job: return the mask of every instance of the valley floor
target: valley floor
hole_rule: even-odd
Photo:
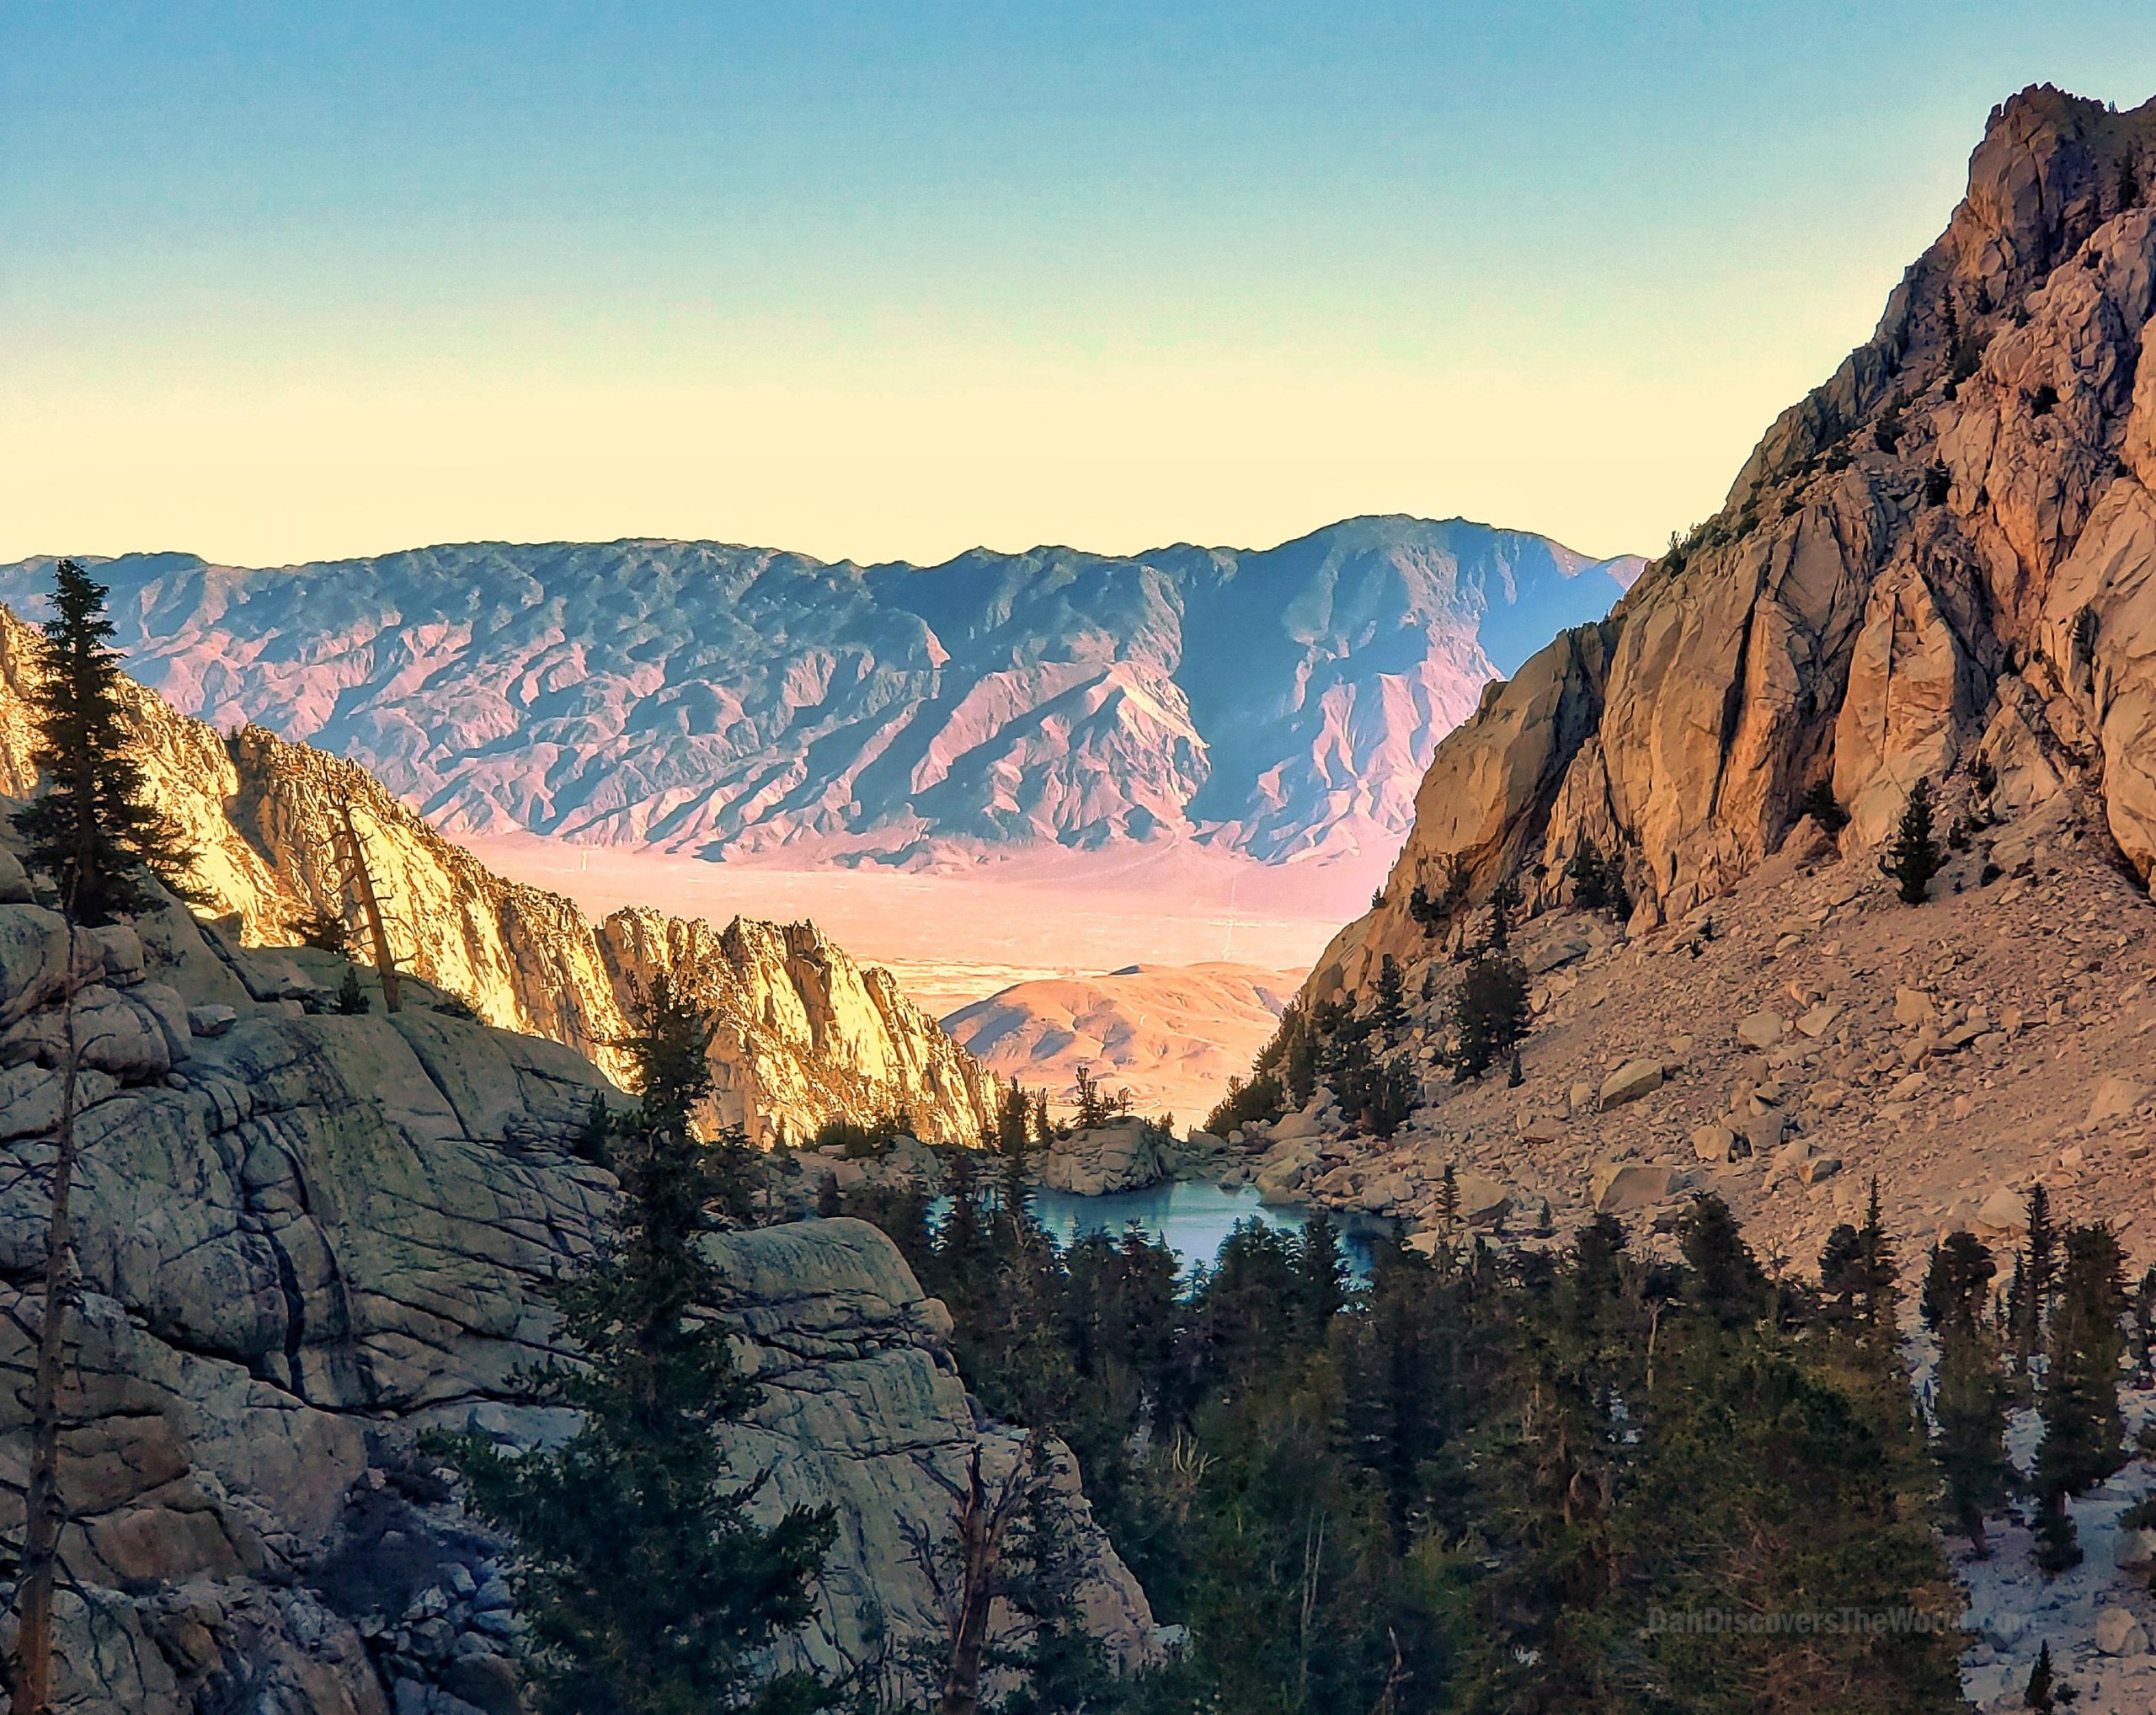
[[[459,841],[498,873],[567,895],[594,916],[635,903],[723,923],[737,913],[783,922],[808,916],[862,961],[889,967],[923,1007],[942,1015],[1026,979],[1104,974],[1130,964],[1186,965],[1219,960],[1277,970],[1307,968],[1342,922],[1363,911],[1387,858],[1271,865],[1179,842],[1086,852],[1052,850],[926,872],[702,860],[513,835],[459,837]]]

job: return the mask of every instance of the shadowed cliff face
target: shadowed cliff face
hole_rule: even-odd
[[[308,1012],[280,994],[294,964],[169,908],[77,938],[80,1071],[71,1215],[83,1296],[67,1335],[57,1708],[77,1715],[200,1715],[211,1709],[344,1715],[517,1707],[507,1547],[457,1509],[414,1444],[425,1429],[473,1429],[517,1447],[558,1438],[574,1415],[531,1396],[532,1366],[564,1357],[552,1289],[590,1261],[618,1190],[613,1176],[573,1153],[600,1075],[567,1048],[414,1004],[394,1016]],[[942,1635],[937,1591],[912,1546],[951,1539],[958,1488],[976,1457],[993,1483],[1024,1456],[1022,1432],[978,1419],[950,1351],[951,1321],[880,1231],[857,1221],[798,1221],[710,1237],[739,1363],[761,1393],[723,1445],[766,1520],[792,1504],[832,1507],[838,1532],[806,1628],[783,1648],[832,1673],[889,1644],[926,1649]],[[66,1044],[55,1008],[30,1004],[70,968],[69,938],[59,914],[37,903],[11,840],[0,843],[0,1529],[19,1538],[29,1395]],[[1072,1457],[1052,1445],[1053,1481],[1070,1506],[1080,1623],[1127,1666],[1156,1653],[1145,1595],[1092,1520]],[[996,1621],[1006,1642],[1022,1641],[1024,1621],[1005,1605]]]
[[[722,1023],[712,1049],[718,1122],[744,1125],[759,1142],[781,1130],[798,1138],[831,1115],[862,1117],[903,1107],[930,1139],[974,1141],[987,1116],[986,1076],[881,970],[862,970],[808,922],[782,926],[740,918],[724,930],[643,909],[622,910],[595,927],[561,896],[505,880],[435,833],[360,767],[249,727],[226,738],[139,691],[129,701],[152,792],[201,854],[196,877],[249,943],[291,945],[307,909],[336,899],[339,872],[330,836],[339,806],[349,803],[376,881],[395,918],[392,937],[401,965],[467,1000],[485,1021],[565,1044],[616,1076],[625,1069],[618,1043],[634,984],[665,967],[694,981],[717,1006]],[[24,691],[32,672],[34,633],[0,608],[0,793],[26,797],[35,784]]]
[[[2156,103],[2125,115],[2040,87],[1996,110],[1972,159],[1968,191],[1942,234],[1896,287],[1876,333],[1819,388],[1778,418],[1738,475],[1723,509],[1650,568],[1610,617],[1543,649],[1439,746],[1417,797],[1415,824],[1378,910],[1341,933],[1312,975],[1314,995],[1358,986],[1381,954],[1420,942],[1406,903],[1418,881],[1436,894],[1457,866],[1478,896],[1514,872],[1533,904],[1555,898],[1565,862],[1583,838],[1620,852],[1647,922],[1694,911],[1775,850],[1807,788],[1823,781],[1853,815],[1845,844],[1870,846],[1889,831],[1913,782],[1990,764],[2004,808],[2027,808],[2079,778],[2100,792],[2112,836],[2144,879],[2156,862],[2156,365],[2141,362],[2156,282]]]
[[[213,567],[188,555],[131,556],[99,565],[133,671],[181,710],[228,729],[249,721],[350,756],[448,833],[528,831],[712,857],[775,850],[905,862],[1042,843],[1088,849],[1172,835],[1266,858],[1392,851],[1410,819],[1413,791],[1438,735],[1472,710],[1479,688],[1563,627],[1601,617],[1639,569],[1636,559],[1597,563],[1541,537],[1469,522],[1353,519],[1263,553],[1178,546],[1125,559],[1050,547],[1011,555],[975,550],[940,566],[830,564],[768,550],[675,542],[440,547],[360,561],[259,571]],[[0,569],[0,598],[35,612],[49,564]]]

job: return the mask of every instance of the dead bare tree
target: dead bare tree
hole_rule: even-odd
[[[382,990],[385,1012],[394,1014],[400,1010],[400,996],[396,962],[381,901],[366,858],[365,847],[354,823],[349,798],[338,802],[338,820],[333,826],[333,841],[344,880],[355,896]]]
[[[973,1448],[962,1483],[931,1467],[928,1475],[951,1496],[956,1508],[951,1536],[945,1543],[932,1542],[917,1524],[902,1521],[915,1560],[924,1571],[944,1622],[946,1644],[937,1715],[979,1715],[982,1682],[988,1662],[994,1605],[1010,1590],[1011,1573],[1010,1535],[1027,1506],[1053,1481],[1043,1435],[1032,1430],[1011,1471],[992,1486],[984,1479],[979,1447]]]
[[[68,1316],[78,1291],[72,1257],[70,1210],[76,1158],[75,1119],[83,1054],[89,1044],[80,1039],[77,995],[98,972],[85,967],[78,933],[72,910],[64,906],[65,957],[62,972],[31,992],[47,1004],[57,998],[62,1021],[61,1103],[54,1130],[47,1248],[36,1353],[29,1406],[32,1441],[25,1500],[24,1540],[17,1587],[18,1632],[10,1692],[11,1709],[23,1715],[46,1715],[51,1707],[54,1587],[65,1514],[59,1480],[61,1429],[60,1382]]]

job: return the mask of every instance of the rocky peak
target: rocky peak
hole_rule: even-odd
[[[339,897],[333,830],[348,806],[394,920],[392,938],[402,967],[468,1003],[483,1020],[563,1044],[617,1077],[626,1069],[618,1045],[634,986],[664,968],[696,984],[718,1007],[722,1023],[712,1049],[718,1121],[744,1125],[758,1142],[803,1135],[831,1116],[863,1118],[902,1108],[928,1139],[974,1141],[988,1117],[987,1075],[879,970],[863,970],[810,923],[780,927],[740,918],[726,929],[643,910],[622,911],[595,927],[563,896],[505,880],[435,832],[361,767],[248,725],[226,737],[132,686],[126,702],[154,794],[200,854],[195,876],[245,943],[291,945],[306,914]],[[34,670],[30,628],[0,608],[0,793],[26,797],[35,786],[24,692]]]
[[[2156,681],[2146,665],[2156,649],[2156,366],[2141,362],[2156,282],[2156,103],[2125,114],[2039,87],[1999,108],[1972,159],[1969,189],[1944,232],[1897,286],[1877,329],[1822,386],[1778,418],[1739,473],[1722,510],[1670,548],[1602,624],[1571,632],[1534,656],[1439,746],[1417,798],[1416,824],[1377,910],[1339,937],[1310,980],[1315,995],[1359,987],[1383,952],[1409,953],[1422,938],[1406,906],[1415,884],[1441,896],[1457,874],[1474,897],[1517,874],[1532,906],[1556,899],[1566,861],[1584,840],[1620,857],[1646,925],[1690,911],[1758,867],[1785,836],[1806,790],[1823,783],[1850,812],[1849,850],[1880,841],[1918,777],[1964,779],[1983,758],[2004,809],[2025,809],[2074,785],[2095,795],[2124,858],[2145,879],[2156,865]]]

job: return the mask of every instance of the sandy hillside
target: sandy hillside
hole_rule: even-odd
[[[1139,965],[1097,977],[1047,979],[1021,982],[952,1014],[944,1021],[947,1031],[995,1074],[1049,1089],[1059,1103],[1071,1099],[1077,1068],[1086,1063],[1110,1089],[1127,1086],[1143,1113],[1172,1112],[1187,1124],[1202,1119],[1231,1074],[1242,1071],[1273,1029],[1302,973],[1213,961],[1186,966]]]
[[[1674,1215],[1689,1190],[1711,1188],[1729,1201],[1758,1246],[1809,1268],[1833,1223],[1858,1217],[1873,1176],[1911,1269],[1935,1236],[1957,1225],[2001,1239],[2020,1226],[2020,1193],[2041,1178],[2064,1219],[2111,1221],[2137,1270],[2156,1259],[2155,907],[2123,869],[2093,804],[2070,793],[1982,833],[1935,883],[1929,904],[1902,906],[1869,852],[1839,853],[1801,831],[1781,855],[1726,897],[1678,922],[1629,938],[1605,917],[1567,909],[1540,917],[1518,936],[1537,1009],[1517,1088],[1496,1076],[1455,1086],[1433,1060],[1456,965],[1438,942],[1406,967],[1411,995],[1432,975],[1436,999],[1416,1007],[1406,1045],[1423,1071],[1425,1102],[1392,1143],[1337,1136],[1337,1119],[1316,1119],[1305,1183],[1323,1199],[1433,1219],[1436,1185],[1448,1161],[1500,1181],[1529,1212],[1547,1198],[1561,1231],[1603,1206],[1641,1230]]]
[[[1081,978],[1133,964],[1188,966],[1218,961],[1267,971],[1309,965],[1347,917],[1363,909],[1388,859],[1265,863],[1184,841],[1098,852],[1036,851],[940,872],[807,867],[777,859],[718,862],[515,834],[460,841],[502,874],[564,893],[595,916],[637,904],[723,922],[736,912],[782,922],[810,917],[857,954],[893,970],[910,996],[931,1012],[945,1013],[1035,977]]]

